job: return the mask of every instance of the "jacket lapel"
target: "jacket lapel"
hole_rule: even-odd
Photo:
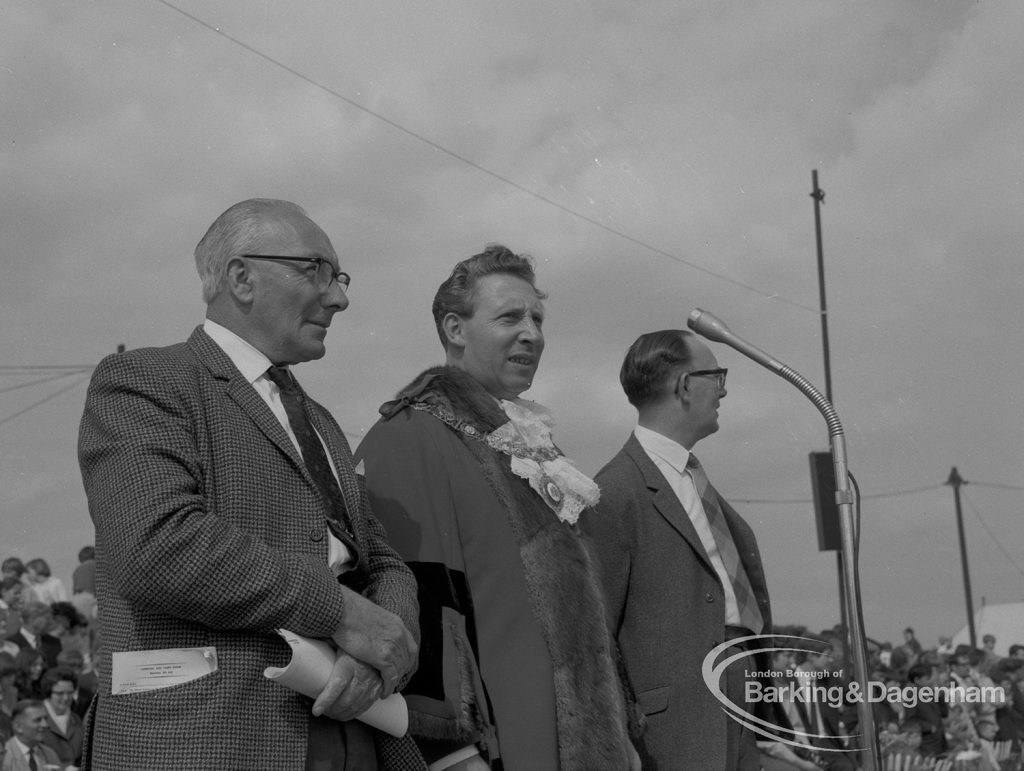
[[[716,575],[706,551],[689,516],[666,479],[641,446],[635,435],[631,435],[625,446],[624,450],[639,468],[650,492],[653,507],[673,528],[677,530],[698,557],[712,573]]]
[[[252,385],[244,378],[224,351],[205,332],[201,327],[197,327],[190,338],[189,343],[201,363],[207,367],[215,379],[225,382],[225,392],[281,452],[286,455],[309,483],[315,487],[315,483],[307,471],[298,451],[279,421]]]

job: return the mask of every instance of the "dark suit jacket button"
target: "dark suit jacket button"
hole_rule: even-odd
[[[706,593],[705,598],[706,602],[711,603],[715,602],[714,601],[714,596],[710,593]]]
[[[312,527],[309,532],[309,537],[312,541],[317,542],[322,541],[325,536],[324,532],[324,528],[320,527]]]

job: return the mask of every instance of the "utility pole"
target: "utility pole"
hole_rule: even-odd
[[[965,590],[967,615],[970,644],[972,649],[977,648],[977,639],[974,618],[973,604],[968,563],[968,559],[963,520],[960,492],[960,487],[968,483],[960,476],[956,467],[954,466],[947,481],[954,489],[955,508],[964,585]]]
[[[833,403],[828,325],[821,218],[820,209],[825,200],[825,191],[820,188],[818,182],[818,173],[816,169],[812,171],[812,191],[810,195],[814,201],[814,211],[819,292],[819,299],[825,382],[825,395],[830,404]],[[836,549],[836,561],[840,603],[840,621],[844,637],[848,629],[848,613],[845,594],[844,567],[842,549]]]

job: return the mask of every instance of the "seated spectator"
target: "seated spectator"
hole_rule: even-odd
[[[902,768],[910,768],[917,764],[923,756],[920,750],[922,739],[922,725],[918,720],[911,718],[898,727],[891,725],[880,733],[879,741],[881,752],[887,768],[891,767]]]
[[[904,631],[904,641],[903,646],[909,654],[911,654],[915,657],[919,655],[922,651],[922,647],[920,643],[916,638],[914,630],[910,627],[907,627]]]
[[[804,726],[791,698],[779,701],[763,700],[756,702],[756,716],[777,726],[779,730],[770,732],[781,738],[800,742],[804,746],[794,747],[781,741],[774,741],[763,735],[756,737],[762,771],[817,771],[822,767],[813,760],[818,755],[807,739],[794,734],[794,730],[803,731]],[[773,650],[770,655],[770,671],[778,674],[771,679],[770,686],[780,688],[779,694],[792,693],[793,680],[785,675],[794,669],[793,654],[788,649]]]
[[[41,743],[46,725],[46,710],[40,701],[23,699],[16,704],[12,720],[13,737],[5,743],[4,771],[19,771],[23,769],[44,769],[48,766],[61,768],[59,759],[52,749]]]
[[[0,566],[0,573],[4,577],[13,577],[21,581],[26,571],[25,566],[21,559],[16,557],[7,557]]]
[[[17,670],[17,677],[15,683],[18,690],[19,699],[32,699],[41,700],[43,696],[41,686],[41,677],[46,668],[44,658],[38,650],[30,647],[20,649],[15,659]]]
[[[19,611],[23,603],[23,599],[24,585],[18,577],[11,575],[4,575],[0,582],[0,598],[8,607],[11,611]]]
[[[989,675],[987,667],[992,660],[999,660],[991,652],[980,649],[975,649],[969,653],[969,659],[971,666],[971,676],[974,682],[979,688],[986,689],[983,693],[991,693],[995,688],[995,683]],[[974,717],[976,722],[981,719],[989,719],[994,721],[996,708],[1002,704],[1002,697],[985,697],[974,706]],[[994,646],[994,636],[990,644]]]
[[[948,748],[945,732],[945,720],[948,715],[948,705],[944,702],[918,700],[914,707],[906,707],[904,722],[914,721],[918,727],[921,738],[919,749],[920,754],[927,757],[935,757],[943,755]],[[938,682],[935,668],[928,664],[916,664],[908,670],[907,681],[909,686],[918,689],[935,686]]]
[[[52,575],[48,564],[43,558],[35,558],[26,563],[27,591],[28,599],[48,604],[56,602],[66,602],[68,598],[67,592],[62,581]]]
[[[19,648],[32,648],[37,649],[43,653],[46,669],[56,665],[56,658],[61,649],[60,641],[48,633],[53,623],[53,615],[49,605],[37,602],[27,602],[22,610],[21,626],[18,630],[8,635],[7,639],[17,644]]]
[[[900,646],[893,649],[890,658],[889,668],[895,670],[907,670],[912,664],[910,656],[915,654],[908,653],[908,649],[904,646]]]
[[[1024,659],[1024,645],[1020,644],[1014,644],[1009,647],[1008,652],[1009,658]]]
[[[8,632],[8,621],[10,613],[6,603],[0,600],[0,652],[7,653],[12,656],[16,656],[19,649],[18,645],[12,641],[6,639]]]
[[[84,593],[95,595],[95,549],[91,544],[81,548],[78,554],[79,564],[72,573],[72,595]]]
[[[1007,676],[1001,679],[996,683],[1003,689],[1004,701],[995,711],[995,719],[998,729],[996,740],[1000,742],[1008,741],[1012,743],[1013,751],[1019,752],[1024,735],[1024,717],[1017,707],[1017,689],[1012,678]]]
[[[998,729],[995,720],[988,718],[978,720],[975,727],[979,738],[979,749],[982,755],[983,771],[1000,771],[1000,765],[995,746],[995,738]]]
[[[21,617],[20,612],[23,605],[23,596],[24,586],[19,577],[5,574],[0,581],[0,601],[7,606],[9,615],[7,621],[9,629],[18,629],[21,625]]]
[[[904,720],[904,706],[896,701],[887,698],[871,701],[874,722],[877,730],[890,724],[898,726]],[[905,684],[902,675],[898,672],[885,668],[878,668],[872,674],[870,680],[874,682],[884,683],[887,689],[894,687],[901,687]]]
[[[14,707],[18,700],[17,688],[15,683],[18,671],[14,657],[6,653],[0,653],[0,746],[13,736],[11,721]]]
[[[878,652],[877,657],[879,665],[886,668],[890,668],[893,650],[892,643],[887,641],[882,643]]]
[[[47,713],[47,723],[42,742],[52,748],[59,757],[62,769],[71,766],[78,766],[81,760],[84,736],[84,730],[81,718],[71,710],[72,701],[77,687],[74,674],[69,670],[58,668],[47,670],[42,679],[42,690],[46,697],[43,703]]]
[[[50,604],[51,611],[51,615],[53,622],[49,631],[51,635],[60,639],[67,634],[70,629],[75,626],[83,625],[87,623],[72,603],[65,601],[60,602],[54,602]]]
[[[981,674],[988,674],[990,669],[1000,661],[1001,657],[994,650],[996,642],[995,636],[991,634],[985,634],[982,639],[983,645],[981,652],[977,655],[978,660],[975,668]]]
[[[90,667],[86,668],[86,661],[81,650],[65,649],[58,656],[58,667],[65,669],[69,669],[76,677],[77,688],[72,703],[72,710],[84,719],[87,713],[92,699],[98,687],[98,678],[96,672]]]

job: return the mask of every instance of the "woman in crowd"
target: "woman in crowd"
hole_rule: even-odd
[[[47,723],[42,742],[55,751],[60,759],[62,769],[78,766],[81,761],[84,733],[82,719],[71,708],[77,687],[75,676],[69,669],[54,668],[46,671],[41,680],[42,690],[46,697],[43,703],[47,714]]]
[[[41,685],[41,678],[45,668],[45,662],[42,654],[34,648],[27,647],[20,649],[15,659],[18,672],[16,680],[16,684],[18,691],[19,699],[25,699],[40,700],[44,698]]]
[[[537,405],[518,398],[531,384],[543,351],[544,294],[536,288],[532,262],[499,245],[459,263],[435,295],[432,315],[446,355],[446,365],[425,371],[381,409],[382,417],[359,446],[373,509],[419,580],[422,639],[418,672],[404,692],[412,712],[411,731],[433,768],[475,769],[500,760],[505,771],[625,769],[638,762],[627,734],[626,702],[616,672],[613,650],[591,561],[575,523],[598,500],[599,490],[552,444],[550,415]]]

